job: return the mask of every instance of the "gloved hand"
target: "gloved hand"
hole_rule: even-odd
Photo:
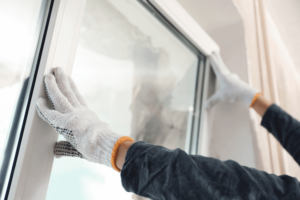
[[[223,62],[221,58],[221,57],[216,54],[212,54],[211,59],[211,63],[214,71],[220,84],[220,88],[219,89],[207,102],[206,106],[208,109],[220,102],[239,102],[237,101],[243,102],[247,105],[251,107],[259,95],[261,95],[258,90],[250,86],[246,83],[239,79],[239,77],[235,74],[231,73]]]
[[[121,143],[125,141],[134,141],[129,137],[122,137],[113,132],[110,128],[109,125],[99,120],[96,114],[89,109],[81,95],[79,93],[72,79],[66,75],[61,68],[54,68],[54,74],[46,74],[44,81],[47,94],[55,110],[49,108],[46,103],[46,99],[39,98],[36,104],[36,109],[39,116],[56,130],[55,131],[63,135],[67,141],[63,141],[56,144],[55,149],[56,157],[67,156],[79,157],[84,158],[90,161],[106,165],[120,171],[116,166],[115,161],[118,148]]]

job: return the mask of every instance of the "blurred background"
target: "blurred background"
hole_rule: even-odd
[[[136,0],[87,0],[72,75],[75,82],[90,108],[95,111],[101,120],[109,123],[115,132],[154,144],[161,145],[171,149],[177,148],[188,149],[187,137],[191,130],[193,110],[196,87],[198,66],[203,61]],[[230,70],[240,76],[240,78],[263,92],[265,96],[279,105],[294,117],[300,119],[300,36],[300,1],[294,0],[177,0],[183,7],[220,47],[223,60]],[[224,103],[215,106],[207,115],[209,127],[206,133],[209,139],[207,155],[223,160],[232,159],[244,165],[280,175],[286,174],[300,178],[300,168],[273,137],[264,129],[260,127],[260,117],[242,104],[228,104]],[[37,42],[36,35],[41,6],[41,1],[35,0],[1,0],[0,5],[0,156],[1,165],[14,119],[14,115],[22,88],[29,75]],[[123,190],[119,174],[104,166],[73,158],[55,159],[53,166],[46,200],[83,199],[143,199]],[[65,140],[61,136],[58,140]]]

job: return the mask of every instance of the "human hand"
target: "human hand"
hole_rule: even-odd
[[[39,116],[50,125],[54,128],[56,132],[63,135],[67,141],[62,141],[56,144],[55,149],[55,153],[56,157],[66,156],[81,157],[93,162],[99,163],[113,168],[119,171],[115,163],[117,151],[120,144],[125,141],[133,141],[132,139],[126,136],[122,137],[115,133],[110,129],[109,125],[99,120],[98,116],[88,108],[83,98],[78,91],[78,90],[72,79],[65,74],[62,68],[54,68],[54,74],[46,74],[44,81],[47,94],[54,108],[52,109],[48,107],[45,99],[39,98],[36,104],[36,109]]]
[[[207,102],[206,106],[208,109],[220,102],[244,102],[246,105],[251,107],[255,101],[257,97],[261,94],[258,90],[252,87],[243,81],[235,74],[231,73],[223,62],[220,56],[213,54],[211,58],[211,63],[214,71],[220,84],[220,88],[219,89]]]

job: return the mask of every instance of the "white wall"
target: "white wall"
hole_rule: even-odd
[[[245,44],[244,31],[242,20],[235,6],[231,0],[177,0],[207,32],[215,41],[220,47],[222,57],[229,70],[239,75],[242,80],[248,82],[248,76],[246,50]],[[249,108],[242,103],[233,104],[227,103],[223,103],[215,106],[213,109],[209,111],[208,119],[210,124],[209,133],[203,133],[205,134],[209,134],[210,139],[209,150],[209,156],[215,157],[224,160],[231,159],[236,161],[243,165],[251,167],[256,167],[254,146],[253,143],[250,122]]]

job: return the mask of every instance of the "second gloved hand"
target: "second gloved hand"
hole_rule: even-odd
[[[243,102],[248,106],[252,106],[252,105],[255,100],[257,96],[261,94],[258,90],[252,87],[243,81],[235,74],[231,73],[223,62],[221,58],[221,57],[214,53],[211,57],[211,64],[219,82],[220,86],[219,90],[207,101],[206,108],[210,108],[216,104],[222,102]]]
[[[88,108],[84,100],[78,91],[72,79],[66,75],[61,68],[54,68],[54,74],[47,74],[44,79],[46,91],[54,109],[48,107],[45,99],[39,98],[36,104],[36,109],[39,116],[50,125],[59,133],[63,135],[67,141],[63,141],[56,144],[55,153],[57,157],[66,156],[72,156],[84,158],[90,161],[106,165],[119,171],[115,164],[116,152],[120,144],[125,141],[133,141],[132,139],[126,136],[122,137],[115,133],[110,129],[109,125],[99,120],[98,116]]]

